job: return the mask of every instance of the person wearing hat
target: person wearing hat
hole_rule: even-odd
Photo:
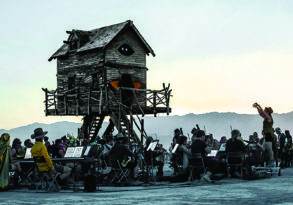
[[[70,177],[72,169],[70,167],[57,164],[54,166],[52,161],[48,153],[46,146],[43,141],[45,136],[48,132],[43,130],[42,128],[38,128],[34,130],[34,134],[30,135],[32,136],[30,137],[36,141],[31,150],[31,153],[33,158],[40,158],[44,160],[40,162],[37,162],[38,169],[41,173],[42,172],[59,173],[58,174],[57,180],[59,184],[60,185],[64,184],[69,177]]]
[[[40,172],[53,172],[54,170],[53,162],[52,161],[49,155],[46,147],[43,141],[44,138],[47,133],[47,131],[44,132],[42,128],[39,128],[35,129],[33,134],[31,136],[32,139],[35,139],[35,143],[32,148],[31,151],[32,157],[35,158],[40,158],[45,159],[41,162],[39,162],[37,163],[38,169]]]

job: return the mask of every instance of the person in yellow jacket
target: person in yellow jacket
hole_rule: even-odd
[[[31,151],[32,157],[36,159],[36,163],[39,171],[42,172],[48,172],[52,174],[57,174],[57,180],[59,184],[59,185],[64,184],[65,184],[67,179],[70,177],[72,170],[70,167],[57,164],[54,165],[48,153],[46,146],[43,141],[46,134],[47,134],[46,130],[45,133],[42,128],[37,128],[31,136],[32,139],[35,139],[35,143],[32,148]]]
[[[36,158],[37,162],[38,170],[41,172],[53,172],[54,170],[54,166],[52,161],[49,155],[46,147],[44,143],[43,142],[44,137],[47,133],[46,131],[44,132],[42,128],[38,128],[34,130],[34,134],[32,134],[30,138],[35,139],[35,143],[32,148],[31,151],[32,157],[35,158]]]

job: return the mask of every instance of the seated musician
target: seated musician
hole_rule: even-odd
[[[26,139],[24,142],[24,145],[26,149],[28,148],[32,148],[33,144],[30,139]]]
[[[12,143],[11,152],[11,170],[15,171],[13,178],[13,182],[14,186],[18,186],[19,177],[23,178],[22,173],[23,170],[22,169],[21,165],[18,161],[19,159],[23,159],[25,155],[25,149],[22,145],[21,139],[15,138]]]
[[[22,145],[22,143],[20,139],[16,138],[15,138],[12,143],[11,153],[12,157],[12,159],[16,160],[17,159],[23,159],[25,155],[25,149]]]
[[[50,155],[52,155],[53,149],[53,147],[49,141],[49,137],[45,136],[44,139],[44,143],[46,147],[49,154]]]
[[[227,141],[226,146],[226,151],[228,157],[231,153],[244,154],[246,151],[246,147],[241,137],[241,134],[239,130],[232,130],[231,134],[231,138]],[[240,168],[231,167],[230,172],[231,176],[236,176],[236,177],[240,176],[239,171]],[[241,157],[237,158],[236,156],[235,158],[232,156],[230,163],[235,164],[239,163],[242,161]]]
[[[108,133],[110,134],[107,134],[105,138],[105,142],[103,143],[101,143],[103,147],[102,156],[102,158],[107,160],[110,152],[114,144],[114,142],[113,138],[112,133]]]
[[[211,182],[211,179],[212,175],[216,174],[220,174],[219,173],[223,175],[223,163],[222,163],[215,158],[211,158],[207,156],[211,151],[211,147],[208,146],[205,141],[205,132],[202,130],[198,130],[191,145],[191,155],[196,156],[194,155],[201,154],[202,157],[204,162],[204,165],[206,169],[206,173],[203,175],[202,180],[209,182]]]
[[[174,130],[174,135],[172,139],[171,145],[169,149],[169,150],[171,154],[171,165],[174,170],[174,175],[179,172],[179,164],[183,164],[180,162],[179,161],[181,160],[179,154],[177,152],[173,153],[172,152],[172,151],[176,145],[177,143],[179,146],[179,140],[181,136],[181,133],[179,129],[178,128]]]
[[[164,150],[158,143],[154,150],[148,149],[150,144],[154,141],[152,137],[148,137],[144,148],[144,156],[146,164],[149,170],[152,168],[157,167],[158,171],[157,172],[157,176],[162,178],[163,174],[164,158],[163,160],[160,158],[164,157]]]
[[[247,157],[246,162],[248,165],[249,166],[258,166],[263,165],[264,161],[263,154],[263,148],[259,143],[258,138],[255,137],[255,135],[250,135],[249,137],[249,141],[247,147]]]
[[[220,144],[217,140],[213,138],[213,134],[210,134],[206,136],[205,139],[207,140],[205,140],[207,145],[210,147],[211,147],[212,150],[218,150],[220,148]]]
[[[62,158],[64,157],[66,152],[66,148],[61,139],[56,139],[54,145],[53,147],[52,145],[52,157],[55,158]]]
[[[181,134],[179,142],[179,146],[176,152],[179,153],[180,160],[184,172],[188,167],[189,163],[189,159],[191,155],[191,154],[188,148],[187,147],[187,137],[182,135]]]
[[[31,136],[32,139],[35,139],[35,143],[32,148],[31,151],[32,156],[36,161],[37,166],[39,172],[46,172],[52,175],[58,172],[58,178],[57,176],[58,183],[64,183],[65,180],[70,176],[71,172],[71,168],[70,168],[66,166],[58,165],[57,164],[54,166],[52,161],[49,155],[46,147],[43,141],[45,136],[47,133],[42,130],[42,128],[37,128]]]
[[[130,151],[128,143],[128,138],[126,137],[121,133],[118,133],[116,137],[116,141],[114,145],[110,151],[108,156],[112,164],[112,166],[116,167],[119,166],[117,163],[121,163],[119,164],[123,167],[121,168],[125,168],[129,169],[130,173],[133,178],[134,174],[134,170],[133,170],[136,165],[136,162],[135,155]]]

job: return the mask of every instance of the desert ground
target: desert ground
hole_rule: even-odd
[[[57,193],[38,193],[28,190],[15,190],[0,193],[0,205],[29,204],[59,204],[65,205],[84,204],[90,205],[93,204],[232,204],[243,204],[247,205],[252,204],[293,204],[293,169],[285,169],[280,177],[274,177],[267,179],[255,180],[249,181],[233,179],[226,179],[213,184],[207,184],[200,182],[196,182],[192,184],[186,183],[181,183],[145,186],[123,187],[100,187],[99,192],[91,193],[64,191]]]

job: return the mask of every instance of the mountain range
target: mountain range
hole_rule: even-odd
[[[247,138],[252,132],[257,131],[260,135],[262,126],[262,120],[257,114],[240,114],[228,112],[227,113],[211,112],[212,113],[198,114],[188,114],[179,116],[179,115],[152,117],[148,116],[144,118],[145,120],[145,129],[148,134],[149,135],[159,139],[165,145],[169,144],[173,135],[173,130],[176,128],[182,128],[185,135],[190,136],[190,130],[198,124],[201,129],[205,129],[207,133],[212,133],[217,140],[222,136],[230,136],[231,129],[239,129],[241,132],[243,137]],[[35,128],[41,127],[48,132],[48,137],[53,140],[68,133],[75,135],[77,135],[77,131],[81,124],[79,123],[64,121],[59,121],[51,124],[35,123],[11,129],[10,130],[0,129],[0,133],[8,132],[13,137],[17,137],[23,140],[29,138]],[[274,114],[274,123],[275,127],[279,127],[283,130],[287,129],[293,131],[293,111],[288,113],[280,114]],[[102,133],[107,123],[105,122],[100,133]]]

